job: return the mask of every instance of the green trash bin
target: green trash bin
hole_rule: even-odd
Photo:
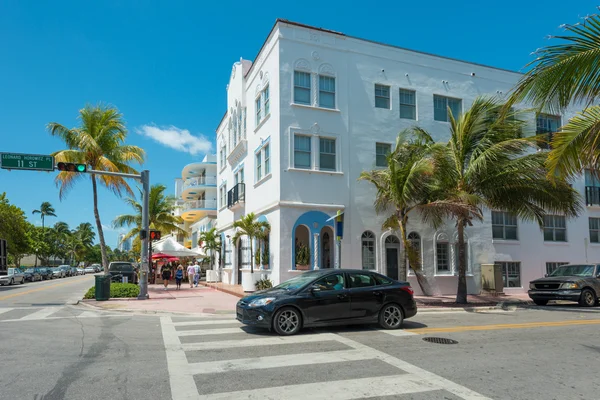
[[[96,301],[105,301],[109,300],[110,296],[110,291],[111,275],[95,275],[95,297]]]

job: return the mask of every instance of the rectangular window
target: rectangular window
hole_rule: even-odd
[[[399,102],[400,118],[407,119],[416,120],[416,92],[412,90],[400,89],[399,92]]]
[[[375,84],[375,108],[381,108],[390,109],[390,87],[388,86]]]
[[[323,76],[319,75],[319,106],[324,108],[328,108],[335,109],[335,77]]]
[[[227,189],[226,185],[224,185],[220,187],[219,194],[219,207],[224,207],[227,203]]]
[[[544,226],[543,230],[544,234],[544,241],[567,242],[566,231],[566,220],[564,216],[556,215],[545,215],[544,218]]]
[[[449,122],[449,116],[448,109],[449,107],[451,112],[455,119],[460,115],[462,106],[462,100],[438,95],[434,95],[434,120],[438,121]]]
[[[264,115],[266,116],[268,115],[270,111],[269,100],[269,85],[267,85],[263,91],[262,93],[262,97],[264,106]]]
[[[503,281],[503,287],[521,287],[520,262],[496,262],[495,265],[501,265],[502,269]]]
[[[387,156],[390,154],[391,150],[391,144],[385,143],[376,143],[376,166],[379,167],[385,167],[388,165],[387,162]]]
[[[362,268],[365,270],[375,270],[376,267],[375,262],[375,243],[374,239],[366,239],[368,240],[363,239],[361,244],[362,252]]]
[[[593,243],[600,243],[600,218],[589,217],[589,226],[590,242]]]
[[[548,149],[551,148],[549,144],[552,140],[553,134],[559,130],[561,123],[561,117],[559,116],[541,113],[537,115],[536,122],[536,134],[539,135],[545,134],[546,136],[544,143],[541,141],[538,143],[540,147]]]
[[[311,105],[311,77],[310,73],[302,72],[298,71],[294,71],[294,103],[300,104]]]
[[[600,205],[600,179],[599,177],[600,171],[596,170],[585,169],[584,173],[585,179],[585,190],[586,204],[587,206],[596,205]]]
[[[270,174],[270,146],[268,143],[264,148],[264,170],[265,176]]]
[[[560,266],[568,264],[568,262],[546,262],[546,274],[550,274],[553,272]]]
[[[225,167],[226,163],[226,147],[224,146],[222,146],[220,152],[220,166],[222,170]]]
[[[437,272],[450,272],[449,253],[449,242],[437,242],[436,245],[436,260]]]
[[[260,123],[261,119],[261,98],[260,96],[255,100],[256,108],[256,123],[257,127]]]
[[[299,135],[294,135],[294,167],[296,168],[311,169],[311,137],[307,136]]]
[[[319,170],[327,170],[336,171],[336,156],[335,139],[320,138],[319,166]]]
[[[261,157],[261,153],[260,151],[255,155],[256,169],[256,181],[259,181],[262,177],[262,167],[261,163],[262,159]]]
[[[517,217],[514,215],[507,212],[497,211],[492,211],[492,233],[493,239],[514,240],[518,240],[517,227]]]

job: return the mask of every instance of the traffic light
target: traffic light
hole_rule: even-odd
[[[157,241],[161,239],[161,232],[158,230],[150,230],[150,240],[153,241]]]
[[[58,170],[60,171],[73,172],[77,172],[81,173],[86,172],[86,165],[84,164],[68,163],[63,162],[59,162],[57,165]]]

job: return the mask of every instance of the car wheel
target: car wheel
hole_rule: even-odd
[[[543,306],[547,305],[548,301],[549,300],[533,300],[536,305]]]
[[[9,280],[9,285],[13,285],[14,283],[14,278],[11,278],[10,282]]]
[[[379,324],[382,328],[387,329],[397,329],[401,327],[403,322],[403,312],[400,306],[396,304],[388,304],[380,311],[379,318]]]
[[[592,307],[596,305],[597,301],[597,297],[595,292],[591,289],[587,288],[582,291],[579,303],[582,306],[588,307]]]
[[[302,322],[302,318],[299,311],[297,309],[290,307],[284,307],[276,312],[275,316],[273,320],[273,327],[276,332],[280,335],[285,336],[293,335],[297,333],[301,328]]]
[[[24,284],[25,282],[25,278],[23,277],[21,281],[21,284]]]

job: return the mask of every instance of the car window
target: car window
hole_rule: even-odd
[[[322,291],[329,291],[340,290],[344,289],[344,285],[345,281],[344,279],[344,275],[340,273],[328,275],[326,277],[322,278],[315,282],[313,286],[318,288]]]
[[[362,273],[351,273],[350,276],[350,288],[370,287],[376,285],[374,277],[370,274]]]
[[[110,271],[133,271],[133,268],[131,264],[127,263],[114,263],[110,265]]]
[[[382,275],[376,274],[374,274],[375,282],[376,280],[377,285],[388,285],[393,284],[393,280]]]

